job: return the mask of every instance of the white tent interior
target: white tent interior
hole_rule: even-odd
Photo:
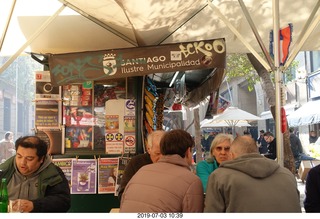
[[[252,52],[251,49],[261,52],[260,43],[268,48],[270,31],[274,26],[274,21],[279,18],[279,27],[284,27],[289,23],[293,23],[293,30],[292,40],[298,50],[320,50],[320,44],[318,37],[320,30],[318,26],[319,20],[319,1],[297,1],[285,0],[279,1],[279,17],[275,18],[274,7],[278,1],[272,0],[216,0],[212,1],[202,0],[183,1],[179,0],[137,0],[133,1],[127,0],[93,0],[89,1],[81,0],[15,0],[11,1],[1,0],[1,31],[8,25],[7,34],[0,39],[4,41],[1,54],[12,54],[21,47],[24,43],[28,42],[29,50],[35,53],[65,53],[105,49],[124,48],[192,41],[207,39],[226,38],[228,53],[243,53]],[[15,3],[10,22],[8,20],[13,2]],[[255,35],[259,35],[262,42],[258,42]],[[255,31],[251,31],[252,27],[249,25],[254,25]],[[80,13],[73,12],[70,8]],[[224,18],[228,22],[226,26]]]
[[[270,29],[278,30],[292,22],[293,28],[291,51],[285,69],[301,50],[320,50],[319,36],[320,28],[318,24],[320,20],[320,13],[318,9],[320,5],[320,1],[264,0],[154,0],[87,0],[15,0],[11,1],[1,0],[0,14],[1,18],[0,29],[2,34],[0,42],[0,55],[12,55],[0,69],[0,74],[8,67],[15,58],[25,51],[30,51],[37,54],[56,53],[65,53],[96,50],[101,49],[127,48],[141,46],[156,45],[219,38],[226,38],[227,53],[253,53],[266,68],[276,72],[276,121],[280,121],[280,68],[278,61],[279,53],[275,52],[275,63],[270,57],[268,51]],[[280,129],[280,122],[276,126],[277,144],[281,146]],[[274,51],[279,51],[279,42],[275,40]],[[274,38],[279,39],[279,32],[274,30]],[[79,13],[71,13],[66,7],[74,10]],[[281,162],[281,151],[278,152],[279,162]],[[262,58],[259,53],[265,54],[266,59]]]

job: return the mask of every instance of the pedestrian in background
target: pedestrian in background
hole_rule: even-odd
[[[318,138],[315,131],[310,131],[309,136],[309,143],[311,144],[316,142]]]
[[[260,130],[260,135],[257,139],[257,145],[259,148],[259,152],[260,154],[264,154],[268,152],[268,146],[267,148],[268,143],[265,141],[264,136],[265,131],[264,130]]]
[[[276,139],[272,133],[271,132],[268,132],[264,133],[264,139],[267,143],[268,144],[267,146],[268,150],[266,154],[264,154],[264,156],[270,159],[271,159],[275,160],[277,157],[276,140]]]
[[[13,140],[13,132],[8,131],[8,132],[5,133],[4,137],[5,138],[0,141],[0,164],[4,162],[9,158],[15,155],[16,153],[16,152]]]
[[[290,140],[290,144],[293,155],[295,160],[295,164],[296,170],[298,170],[301,162],[303,160],[313,160],[316,158],[311,157],[305,153],[303,152],[303,148],[300,140],[299,137],[294,134],[294,128],[290,127],[292,128],[289,128],[290,136],[289,135]]]

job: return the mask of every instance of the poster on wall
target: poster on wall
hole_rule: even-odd
[[[61,87],[59,86],[55,86],[51,83],[50,72],[51,71],[36,71],[35,74],[36,89],[35,96],[36,100],[39,99],[49,99],[60,100],[61,98]]]
[[[72,171],[71,190],[71,194],[95,194],[96,192],[96,178],[97,164],[96,159],[73,159],[72,162]]]
[[[111,193],[115,193],[116,189],[117,174],[118,166],[118,162],[119,158],[101,158],[99,159],[98,160],[98,193],[100,194]]]
[[[54,158],[56,159],[52,159],[52,161],[56,166],[60,167],[63,172],[64,172],[65,176],[68,181],[68,183],[71,191],[71,177],[72,163],[72,159],[74,158]]]
[[[51,84],[50,73],[49,71],[35,71],[35,80],[36,84],[35,93],[35,129],[59,129],[61,122],[61,88],[58,86],[54,86]]]
[[[80,127],[74,126],[68,126],[66,127],[65,136],[65,141],[66,141],[65,145],[66,149],[93,149],[92,137],[92,126],[78,126]]]
[[[64,127],[63,125],[61,129],[49,129],[37,130],[35,134],[37,136],[41,139],[45,141],[48,145],[48,154],[53,155],[64,154],[65,152],[65,132]]]
[[[116,100],[110,100],[106,102],[105,107],[105,127],[106,149],[106,153],[112,154],[135,153],[135,141],[136,143],[135,134],[135,100],[127,99],[120,99]]]
[[[126,99],[125,101],[124,108],[124,118],[123,116],[124,124],[124,153],[132,153],[132,154],[136,153],[136,139],[135,130],[136,132],[135,124],[136,120],[135,113],[135,100],[130,99]]]
[[[123,127],[124,121],[123,123],[124,109],[123,107],[125,99],[114,99],[106,101],[105,106],[105,141],[106,146],[105,150],[107,154],[123,154]]]
[[[92,113],[92,107],[90,106],[63,106],[64,117],[63,118],[63,123],[67,126],[72,126],[70,125],[78,126],[89,125],[93,126],[95,123],[95,119]]]
[[[61,120],[61,116],[60,114],[61,110],[61,106],[60,101],[56,100],[36,100],[35,109],[35,125],[37,129],[58,129],[60,128]]]

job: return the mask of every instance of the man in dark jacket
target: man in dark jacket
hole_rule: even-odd
[[[257,144],[259,148],[259,152],[260,154],[264,154],[268,152],[268,146],[267,148],[268,143],[265,141],[264,136],[265,131],[264,130],[260,130],[260,135],[257,139]]]
[[[264,154],[265,157],[275,160],[277,157],[276,140],[271,132],[267,132],[265,133],[264,134],[264,138],[265,140],[268,144],[268,150],[266,154]]]
[[[290,142],[291,148],[295,161],[296,170],[298,170],[301,162],[303,160],[313,160],[316,158],[311,157],[303,152],[303,148],[300,140],[294,133],[294,128],[289,128],[290,136]]]
[[[306,180],[305,195],[304,206],[305,210],[307,213],[312,212],[316,212],[320,213],[320,165],[318,165],[314,167],[309,170]]]
[[[160,159],[161,155],[160,150],[160,141],[165,132],[161,130],[157,130],[149,134],[147,138],[147,153],[137,155],[133,157],[125,168],[124,173],[122,177],[119,189],[118,198],[121,202],[121,198],[126,186],[135,173],[143,166],[156,162]]]
[[[20,206],[21,212],[67,212],[71,205],[70,189],[66,178],[62,170],[51,162],[51,158],[47,155],[48,147],[46,142],[35,136],[26,136],[18,139],[15,143],[16,155],[10,158],[4,163],[0,165],[1,174],[0,175],[0,179],[7,178],[8,186],[9,199],[12,200],[20,199]]]
[[[294,134],[294,130],[293,128],[289,128],[290,136],[290,142],[291,150],[293,154],[295,160],[296,168],[297,169],[299,168],[300,162],[300,154],[304,153],[303,152],[303,150],[301,142],[299,138]]]
[[[315,131],[310,131],[309,136],[309,141],[310,145],[311,143],[315,143],[316,142],[318,138]]]

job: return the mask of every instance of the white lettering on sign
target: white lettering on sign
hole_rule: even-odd
[[[212,50],[218,53],[222,53],[225,52],[225,46],[223,42],[219,40],[215,40],[212,44],[208,43],[204,43],[203,41],[199,42],[190,43],[185,46],[183,45],[179,45],[179,47],[184,56],[187,57],[190,55],[197,53],[201,53],[205,55],[206,56],[212,56]]]

